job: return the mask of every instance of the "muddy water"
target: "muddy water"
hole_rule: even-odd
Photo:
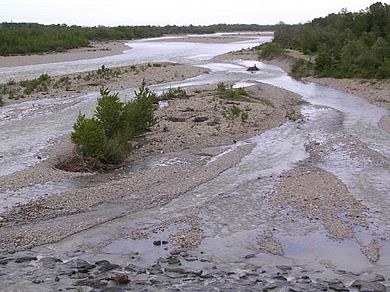
[[[255,146],[252,152],[237,165],[223,173],[215,179],[185,194],[163,207],[128,216],[81,233],[55,244],[35,249],[40,253],[56,253],[63,254],[68,250],[86,250],[85,259],[97,259],[104,257],[119,262],[128,262],[130,252],[139,252],[146,263],[151,263],[167,251],[155,249],[151,243],[155,239],[165,239],[182,228],[189,228],[187,222],[170,225],[147,240],[133,240],[126,236],[136,229],[149,227],[170,219],[189,214],[197,217],[204,232],[205,239],[195,253],[204,252],[209,260],[234,265],[249,254],[256,254],[255,258],[247,261],[257,261],[263,264],[284,263],[294,263],[310,267],[341,269],[356,272],[372,271],[390,273],[390,200],[389,196],[390,172],[388,165],[390,157],[390,135],[378,127],[378,122],[383,115],[389,114],[387,110],[371,105],[358,97],[320,85],[299,82],[290,78],[279,68],[254,61],[208,62],[212,55],[231,49],[232,44],[195,46],[186,44],[139,42],[139,49],[144,51],[144,61],[180,60],[210,69],[211,73],[186,80],[158,86],[155,90],[177,85],[184,86],[207,84],[230,80],[240,85],[263,82],[283,88],[299,94],[310,104],[302,109],[306,121],[299,123],[288,122],[259,136],[250,139]],[[334,139],[346,137],[354,142],[339,142],[317,165],[340,178],[353,196],[371,208],[368,230],[356,230],[357,241],[347,240],[335,242],[329,239],[321,225],[310,223],[304,218],[299,218],[294,222],[288,221],[284,215],[288,210],[271,209],[269,201],[281,173],[303,162],[309,156],[304,145],[313,140],[326,143]],[[78,110],[90,110],[96,97],[92,94],[69,107],[52,110],[45,109],[36,113],[27,113],[25,118],[11,118],[0,123],[0,131],[5,134],[6,139],[2,141],[1,151],[9,151],[1,171],[3,175],[24,167],[25,162],[34,163],[33,156],[53,138],[60,134],[68,132]],[[283,245],[285,256],[271,256],[258,248],[259,237],[271,231]],[[361,252],[359,243],[367,244],[373,240],[380,241],[382,248],[381,259],[375,264],[369,262]],[[351,154],[348,147],[355,147],[357,143],[362,143],[375,152],[380,161],[376,163],[365,157]],[[248,65],[256,64],[261,70],[253,75],[245,71]],[[35,67],[20,70],[21,77],[41,69]],[[67,72],[59,65],[55,65],[52,72]],[[20,136],[18,143],[12,144],[15,136]],[[240,47],[251,44],[238,43],[233,45]],[[73,66],[83,67],[86,63],[80,62]],[[13,108],[3,108],[3,115]]]

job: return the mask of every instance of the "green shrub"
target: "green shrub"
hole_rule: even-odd
[[[223,113],[223,116],[227,119],[232,122],[238,119],[242,120],[240,121],[242,122],[246,122],[249,117],[249,114],[247,110],[244,110],[237,106],[238,105],[234,105],[231,107]]]
[[[259,55],[260,58],[266,59],[270,59],[279,55],[283,53],[284,51],[283,47],[280,44],[271,42],[273,43],[268,43],[264,45],[261,47],[261,51]]]
[[[296,79],[300,79],[306,77],[308,77],[314,74],[314,65],[308,61],[301,59],[299,59],[292,65],[291,70],[291,76]]]
[[[19,83],[23,88],[24,86],[24,93],[28,95],[34,92],[44,92],[48,90],[48,86],[50,85],[52,81],[51,77],[48,74],[44,73],[37,78],[31,80],[27,80],[21,81]]]
[[[223,82],[219,82],[217,85],[217,92],[220,98],[233,100],[242,101],[248,101],[249,99],[249,95],[245,89],[246,88],[241,87],[237,88],[233,88],[233,85],[227,85]]]
[[[160,100],[166,100],[178,98],[182,98],[187,96],[187,92],[182,88],[180,87],[176,87],[178,88],[170,88],[166,91],[163,92],[159,97]]]
[[[131,141],[134,137],[148,131],[156,122],[154,115],[155,104],[157,101],[157,95],[147,87],[144,80],[138,90],[135,93],[135,98],[125,103],[121,102],[117,93],[113,94],[107,89],[101,89],[100,95],[93,117],[88,119],[84,115],[80,115],[74,126],[74,130],[71,135],[71,139],[76,146],[76,151],[84,157],[94,158],[104,163],[110,163],[117,164],[124,160],[132,148]]]

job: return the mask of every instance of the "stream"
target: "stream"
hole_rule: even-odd
[[[195,211],[204,226],[205,239],[197,250],[198,254],[209,254],[208,261],[234,265],[247,254],[257,253],[249,262],[261,261],[262,265],[273,264],[298,264],[304,266],[340,269],[358,273],[365,272],[380,272],[390,277],[390,168],[390,135],[377,125],[381,117],[390,114],[388,110],[375,106],[356,96],[318,84],[294,80],[279,68],[255,60],[213,61],[212,57],[234,50],[251,47],[270,40],[266,37],[257,37],[252,40],[225,44],[202,44],[144,40],[129,42],[132,49],[121,55],[89,60],[11,68],[0,68],[0,83],[12,78],[18,80],[33,77],[44,71],[54,75],[84,71],[99,68],[102,64],[113,66],[160,61],[184,63],[209,69],[210,73],[180,81],[150,87],[157,91],[176,86],[188,86],[214,84],[220,81],[233,82],[238,86],[246,86],[260,82],[276,86],[300,94],[307,103],[301,111],[305,118],[303,123],[289,122],[250,139],[255,148],[237,164],[214,179],[199,186],[162,207],[151,209],[106,223],[48,246],[48,250],[61,254],[70,249],[88,250],[85,259],[96,259],[103,255],[113,261],[124,263],[129,260],[130,252],[138,252],[149,265],[167,251],[156,252],[142,240],[136,241],[122,236],[136,227],[148,226]],[[352,196],[370,207],[369,229],[376,232],[355,230],[358,240],[366,244],[375,239],[381,241],[381,256],[378,262],[372,263],[361,253],[359,244],[352,240],[335,241],[328,238],[322,227],[314,229],[303,218],[291,225],[279,212],[270,209],[263,201],[271,195],[280,175],[298,165],[310,156],[305,147],[311,141],[325,142],[342,137],[348,137],[356,141],[347,145],[340,142],[316,166],[333,174],[343,182]],[[90,93],[84,96],[24,102],[0,108],[0,176],[7,175],[38,163],[37,155],[60,136],[68,134],[79,112],[91,113],[98,94]],[[68,182],[32,186],[18,193],[6,192],[0,195],[0,211],[13,206],[1,199],[13,197],[18,203],[41,196],[45,193],[80,187],[83,183]],[[284,243],[285,256],[274,256],[256,252],[257,236],[274,228],[277,239]],[[360,157],[351,155],[345,147],[361,143],[381,157],[380,163],[371,163]],[[246,72],[246,68],[256,64],[261,71],[254,74]],[[120,93],[125,98],[131,98],[134,89],[130,88]],[[47,247],[38,247],[37,252],[48,253]],[[19,111],[17,116],[10,115],[14,111]]]

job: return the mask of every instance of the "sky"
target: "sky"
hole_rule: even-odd
[[[0,22],[36,22],[45,24],[62,23],[87,26],[104,25],[110,26],[123,25],[164,25],[168,24],[185,25],[201,25],[221,23],[241,23],[274,24],[282,21],[289,24],[309,21],[316,17],[325,16],[330,13],[339,11],[343,8],[353,12],[358,11],[367,7],[377,1],[357,0],[265,0],[194,0],[190,1],[184,0],[0,0]],[[390,0],[381,2],[390,4]]]

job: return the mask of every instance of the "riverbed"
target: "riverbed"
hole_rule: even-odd
[[[133,49],[120,55],[88,60],[0,69],[2,83],[12,77],[17,80],[36,76],[44,71],[54,75],[84,71],[97,68],[103,64],[113,66],[150,62],[177,62],[208,69],[209,73],[183,80],[152,86],[153,90],[160,91],[173,86],[189,87],[215,84],[221,81],[234,83],[238,86],[249,86],[263,83],[290,91],[300,96],[306,102],[301,111],[303,118],[298,122],[290,121],[244,141],[223,146],[203,167],[211,167],[225,156],[234,155],[233,163],[221,167],[221,171],[210,180],[200,181],[197,186],[166,202],[140,211],[113,202],[95,206],[85,213],[76,214],[82,221],[89,217],[98,222],[109,213],[118,214],[98,224],[87,225],[81,231],[58,242],[32,248],[27,254],[39,257],[56,256],[64,259],[81,258],[91,262],[106,259],[123,267],[131,263],[137,266],[147,268],[170,256],[177,247],[174,243],[179,240],[192,260],[180,259],[185,268],[206,271],[227,272],[240,270],[260,269],[271,270],[275,265],[292,267],[293,279],[303,268],[311,278],[331,279],[338,278],[347,284],[363,275],[382,274],[387,280],[390,276],[390,134],[379,127],[380,118],[389,114],[388,110],[369,103],[361,98],[326,86],[292,79],[280,68],[254,60],[214,61],[214,56],[254,46],[271,38],[258,36],[248,40],[226,43],[197,43],[169,40],[141,40],[128,43]],[[0,133],[1,175],[11,175],[42,162],[37,156],[59,137],[68,134],[79,111],[91,113],[98,93],[90,93],[77,98],[47,99],[32,102],[39,108],[30,114],[31,102],[21,103],[4,107],[0,110],[3,115],[17,107],[25,107],[26,114],[22,117],[0,121]],[[88,184],[82,177],[76,185],[70,180],[31,186],[11,195],[21,197],[21,203],[36,198]],[[16,288],[27,286],[28,280],[15,283],[16,264],[3,277],[4,282]],[[185,159],[169,157],[151,164],[168,163],[186,164]],[[132,98],[134,87],[119,92],[123,98]],[[300,192],[295,200],[285,204],[290,198],[288,187],[293,193]],[[261,70],[255,73],[246,72],[246,68],[255,65]],[[134,196],[142,193],[125,195],[120,200],[135,200]],[[52,226],[60,226],[62,218],[53,218]],[[155,246],[158,241],[167,241],[166,248]],[[36,228],[50,226],[50,222],[37,223]],[[22,271],[27,274],[35,269],[33,264]],[[185,246],[187,237],[198,244]],[[47,281],[42,286],[50,289],[52,282]],[[164,193],[157,183],[155,193]],[[54,110],[46,108],[47,104],[57,106]],[[235,155],[235,151],[241,151],[241,155]]]

